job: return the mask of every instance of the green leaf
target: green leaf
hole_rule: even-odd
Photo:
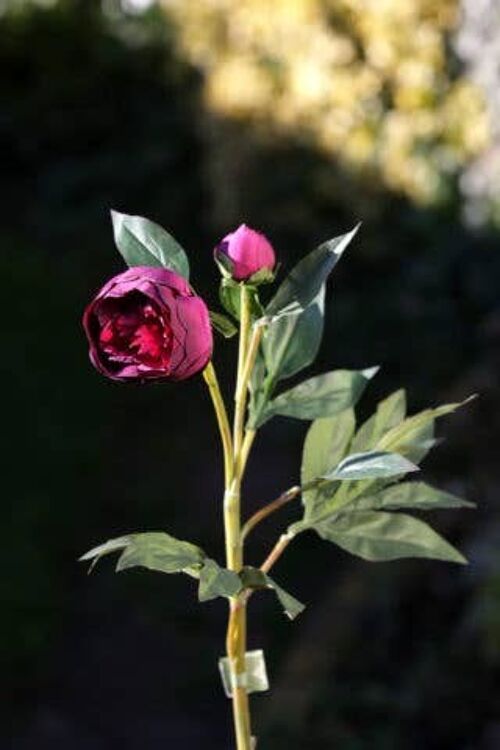
[[[279,415],[310,420],[323,417],[329,417],[355,405],[369,380],[374,376],[379,368],[372,368],[360,371],[338,370],[314,377],[283,393],[270,402],[257,423],[258,427],[274,415]]]
[[[231,338],[237,333],[238,329],[228,317],[218,312],[210,311],[209,314],[211,323],[213,327],[221,334],[226,338]]]
[[[266,308],[266,315],[270,317],[300,313],[316,298],[321,288],[345,249],[359,229],[359,224],[350,232],[330,240],[322,244],[299,262],[281,284],[273,298]]]
[[[422,440],[428,439],[428,435],[425,431],[433,423],[436,418],[443,416],[454,411],[476,397],[472,396],[462,402],[443,405],[436,408],[430,408],[408,418],[385,433],[377,443],[377,448],[381,450],[403,450],[406,445],[410,449],[415,443],[420,444]]]
[[[362,453],[351,454],[345,458],[333,469],[322,475],[325,480],[359,480],[385,478],[399,475],[414,471],[418,471],[418,467],[399,454],[382,451],[370,451]]]
[[[474,503],[465,500],[445,491],[434,488],[423,482],[401,482],[381,491],[355,501],[355,510],[376,510],[380,509],[395,510],[411,508],[421,510],[425,510],[466,507],[472,508],[476,507]]]
[[[396,391],[377,405],[376,412],[360,427],[355,436],[351,448],[352,452],[362,452],[375,447],[378,441],[388,430],[402,422],[406,414],[406,396],[404,388]]]
[[[109,540],[106,542],[98,546],[93,548],[79,558],[79,561],[93,560],[88,572],[90,573],[98,562],[104,556],[125,548],[131,541],[134,535],[128,535]]]
[[[287,616],[292,619],[299,615],[306,607],[282,588],[268,575],[259,569],[247,566],[240,572],[240,577],[244,587],[251,589],[272,589],[275,593],[283,608]]]
[[[305,485],[323,474],[333,465],[337,465],[346,454],[355,428],[355,418],[353,409],[347,409],[336,416],[314,420],[306,436],[302,457],[301,476],[301,484]],[[302,499],[305,509],[305,518],[317,515],[326,501],[332,494],[332,485],[328,484],[326,488],[318,487],[302,492]]]
[[[240,578],[236,572],[220,567],[213,559],[205,559],[204,563],[199,575],[199,585],[198,596],[200,602],[208,601],[218,597],[231,597],[236,595],[240,591],[242,586]]]
[[[121,571],[129,568],[138,566],[165,573],[172,573],[181,572],[189,568],[200,566],[205,558],[204,552],[198,547],[190,543],[179,540],[163,532],[149,532],[130,535],[111,540],[91,550],[79,559],[84,560],[94,559],[94,564],[104,555],[123,549],[122,553],[118,560],[116,571]]]
[[[269,381],[273,384],[277,381],[290,377],[312,363],[318,352],[321,341],[323,330],[325,287],[322,286],[315,297],[302,313],[294,315],[287,315],[271,321],[264,335],[262,345]]]
[[[347,551],[368,561],[384,561],[407,557],[416,557],[442,560],[465,564],[466,560],[459,552],[425,523],[410,516],[398,513],[361,511],[346,514],[318,524],[314,528],[321,537],[336,544]]]
[[[188,259],[183,249],[167,231],[157,224],[143,217],[126,215],[115,211],[111,211],[115,242],[118,249],[128,266],[146,266],[161,267],[172,270],[189,280],[189,264]]]

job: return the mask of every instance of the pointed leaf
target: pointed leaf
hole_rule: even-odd
[[[128,266],[148,266],[161,267],[172,270],[189,280],[189,264],[188,259],[183,249],[167,231],[157,224],[143,217],[126,215],[115,211],[111,211],[115,242],[118,249]]]
[[[187,568],[201,564],[205,556],[201,549],[187,542],[179,540],[163,532],[151,532],[147,533],[134,535],[119,559],[116,568],[117,572],[138,566],[159,572],[170,573],[180,572]]]
[[[398,450],[405,446],[410,446],[415,442],[419,443],[422,439],[422,432],[427,427],[432,424],[435,419],[452,412],[469,402],[476,397],[472,396],[462,402],[458,403],[447,404],[436,408],[430,408],[408,418],[385,433],[381,439],[377,442],[377,448],[381,450]]]
[[[218,597],[231,597],[237,595],[242,586],[241,581],[237,573],[221,567],[213,559],[205,559],[199,575],[199,585],[198,596],[200,602],[208,601]]]
[[[374,376],[379,368],[371,368],[360,371],[338,370],[314,377],[283,393],[270,402],[261,417],[257,425],[258,427],[274,415],[279,415],[310,420],[323,417],[329,417],[355,405],[369,380]]]
[[[322,475],[322,478],[329,480],[360,480],[390,477],[418,470],[418,467],[399,454],[380,451],[369,451],[364,453],[352,454],[343,459],[334,469]]]
[[[325,287],[322,286],[315,297],[303,312],[293,315],[288,315],[271,321],[264,335],[262,344],[269,380],[273,382],[290,377],[312,363],[318,353],[323,331],[324,307]]]
[[[247,566],[240,572],[240,577],[244,587],[251,589],[272,589],[282,605],[286,615],[292,620],[305,609],[305,606],[282,588],[268,575],[259,569]]]
[[[325,281],[341,256],[343,252],[358,230],[359,224],[350,232],[325,242],[301,260],[284,280],[266,309],[266,315],[271,316],[295,314],[304,310],[318,294]]]
[[[228,317],[218,312],[210,311],[209,316],[213,327],[222,335],[226,338],[232,338],[238,331],[237,327],[234,324]]]
[[[140,566],[166,573],[180,572],[187,568],[200,566],[206,556],[199,547],[184,541],[179,540],[163,532],[148,532],[144,533],[133,534],[108,541],[104,544],[94,548],[80,558],[82,560],[94,559],[94,565],[102,556],[119,550],[123,550],[116,567],[117,572],[131,567]]]
[[[410,516],[396,513],[361,511],[346,514],[314,526],[317,532],[323,539],[331,541],[351,553],[369,561],[382,561],[408,557],[418,557],[435,559],[465,564],[465,558],[452,546],[425,523]]]
[[[455,496],[445,491],[434,488],[423,482],[401,482],[379,492],[356,500],[355,505],[355,510],[374,510],[379,509],[394,510],[411,508],[421,510],[467,507],[472,508],[476,507],[474,503]]]

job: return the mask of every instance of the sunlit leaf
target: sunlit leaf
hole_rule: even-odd
[[[164,229],[157,224],[143,217],[126,215],[115,211],[111,212],[115,242],[118,249],[128,266],[154,266],[169,269],[189,280],[189,263],[186,253],[176,240]]]
[[[343,459],[336,467],[321,476],[327,480],[359,480],[385,478],[416,471],[418,467],[399,454],[381,451],[370,451],[362,453],[352,454]]]
[[[374,510],[383,509],[388,510],[409,509],[427,510],[465,507],[474,508],[475,504],[442,490],[436,489],[423,482],[401,482],[373,494],[354,501],[355,510]]]
[[[208,601],[218,597],[228,597],[235,596],[240,590],[242,586],[240,578],[236,572],[220,567],[213,559],[205,559],[199,575],[199,584],[198,595],[200,602]]]

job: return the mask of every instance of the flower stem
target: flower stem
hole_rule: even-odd
[[[232,472],[224,495],[224,515],[226,546],[226,564],[229,569],[238,572],[243,568],[243,540],[241,534],[241,517],[240,504],[241,484],[246,462],[255,433],[248,431],[244,432],[247,390],[255,355],[249,364],[250,307],[247,287],[241,284],[241,297],[240,334],[237,378],[236,382],[232,448]],[[246,599],[241,595],[231,598],[226,643],[231,675],[233,714],[237,750],[251,750],[252,744],[249,703],[246,680]]]
[[[214,366],[210,361],[203,371],[203,375],[208,387],[216,415],[223,447],[224,461],[225,483],[227,487],[231,480],[233,468],[233,449],[230,426],[224,401],[222,397]]]

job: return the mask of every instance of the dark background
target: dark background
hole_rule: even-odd
[[[404,383],[412,410],[478,392],[481,398],[440,426],[446,441],[426,463],[426,479],[478,502],[478,511],[436,512],[434,524],[470,558],[469,568],[417,560],[371,566],[307,535],[277,565],[278,579],[309,606],[298,621],[289,624],[269,597],[255,597],[250,609],[250,645],[265,648],[273,693],[254,698],[254,724],[263,749],[492,750],[500,746],[500,646],[499,387],[500,332],[498,232],[491,225],[472,230],[463,223],[456,175],[450,178],[446,200],[424,209],[374,181],[369,185],[314,146],[287,136],[272,138],[245,122],[226,121],[206,110],[201,77],[179,54],[173,26],[158,11],[119,20],[140,34],[140,43],[115,32],[98,2],[65,2],[44,9],[31,6],[0,15],[0,64],[1,238],[4,386],[2,404],[4,431],[0,650],[2,713],[0,747],[27,750],[48,748],[154,750],[180,743],[187,748],[231,748],[230,710],[219,683],[217,660],[223,651],[226,608],[220,601],[198,606],[191,580],[135,571],[116,576],[106,560],[90,578],[76,558],[93,544],[129,531],[161,529],[198,543],[221,560],[221,459],[211,407],[200,377],[182,385],[135,387],[105,381],[90,366],[79,318],[89,298],[122,264],[112,242],[108,208],[146,216],[167,226],[189,252],[195,284],[213,304],[219,279],[210,254],[214,243],[241,220],[266,232],[286,268],[318,242],[364,219],[363,229],[339,267],[329,292],[325,341],[314,372],[333,367],[383,366],[360,408],[366,414],[379,398]],[[305,424],[276,419],[262,431],[251,460],[245,498],[249,512],[296,481]],[[251,561],[259,563],[293,510],[266,524],[249,545]],[[227,386],[236,344],[218,340],[215,361]],[[228,158],[228,142],[236,155],[244,143],[245,165],[238,170],[213,169],[219,150]]]

